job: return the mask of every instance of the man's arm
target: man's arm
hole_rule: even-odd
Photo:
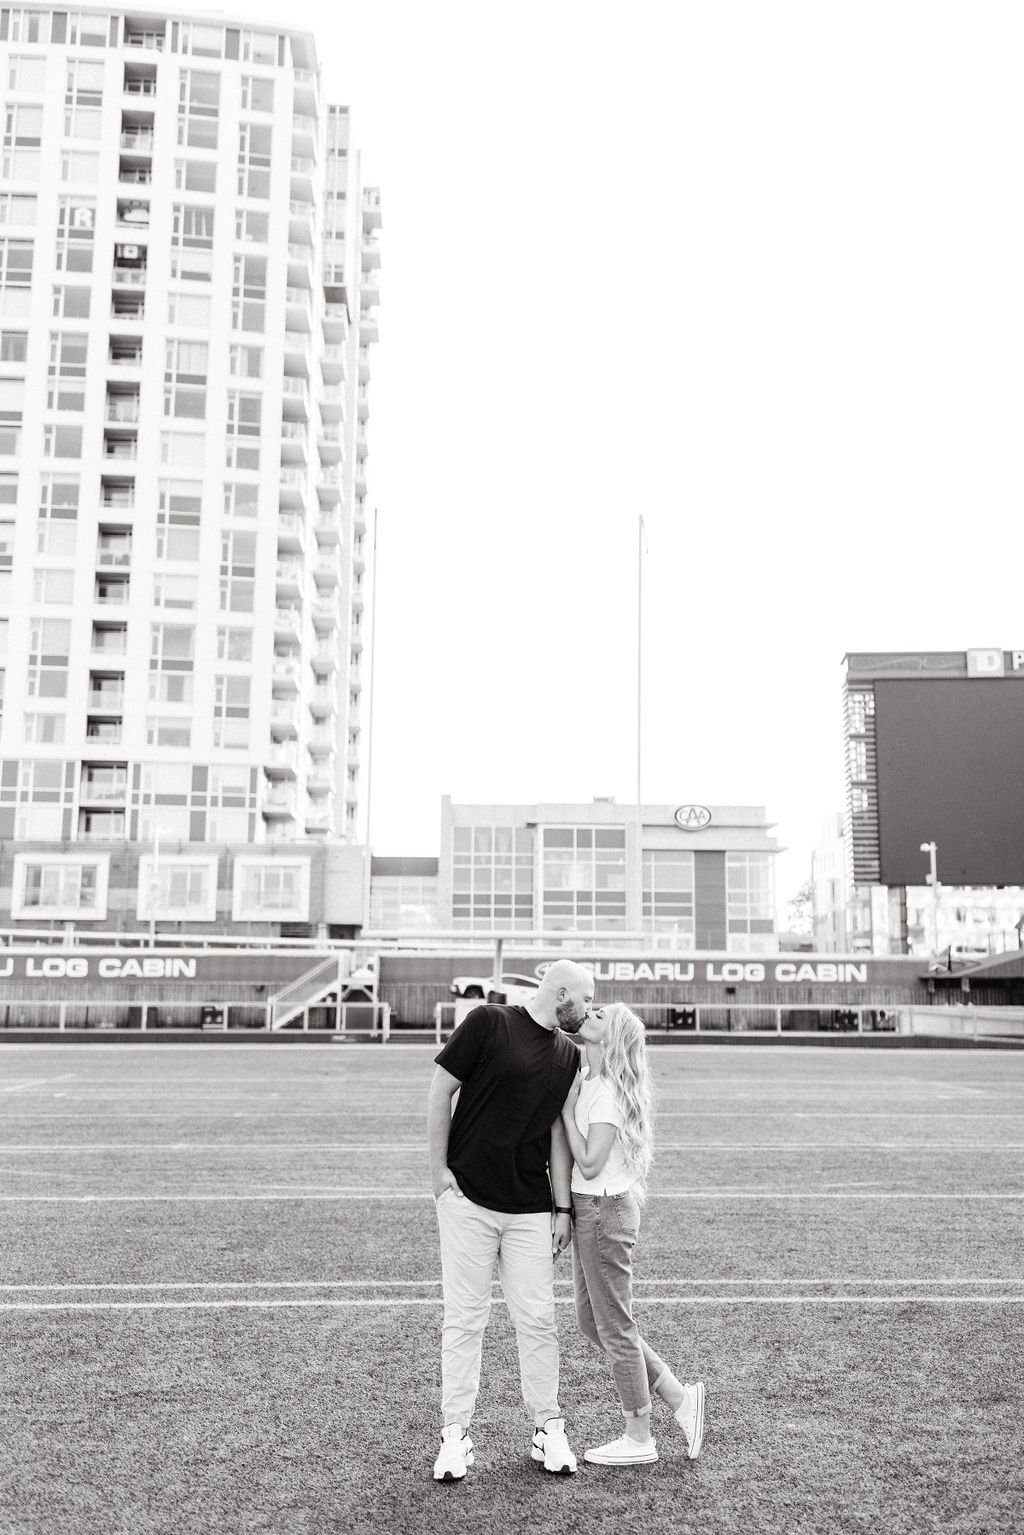
[[[432,1186],[435,1199],[448,1187],[452,1187],[458,1196],[462,1198],[462,1192],[447,1165],[447,1154],[452,1108],[452,1099],[462,1085],[459,1079],[440,1066],[436,1066],[428,1094],[427,1117],[428,1146]]]
[[[564,1210],[571,1207],[571,1181],[572,1159],[560,1117],[552,1123],[549,1159],[549,1172],[554,1204]],[[570,1245],[572,1237],[571,1215],[555,1213],[553,1224],[553,1254],[556,1256]]]

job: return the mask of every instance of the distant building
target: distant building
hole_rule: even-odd
[[[964,652],[857,653],[846,656],[844,715],[847,789],[846,848],[848,934],[851,949],[883,954],[947,955],[973,959],[1017,947],[1024,908],[1024,817],[1021,813],[1021,763],[1024,759],[1024,650],[975,649]],[[930,883],[933,844],[937,883]]]
[[[457,805],[443,798],[438,903],[443,926],[468,934],[533,932],[639,936],[651,948],[767,953],[777,951],[774,881],[775,840],[762,807],[685,804],[636,807],[602,799],[576,804]]]
[[[379,287],[380,193],[362,185],[346,108],[323,102],[314,36],[288,24],[238,22],[218,13],[141,13],[120,4],[69,10],[30,4],[0,11],[0,66],[6,127],[0,181],[0,925],[85,924],[119,930],[206,925],[224,930],[349,927],[352,909],[331,909],[325,842],[356,844],[364,831],[368,384]]]
[[[840,811],[827,819],[812,853],[811,864],[811,882],[813,901],[813,947],[816,952],[849,953],[856,947],[851,940],[847,894],[845,818]]]

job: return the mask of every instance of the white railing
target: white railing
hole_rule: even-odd
[[[340,995],[342,981],[340,957],[333,954],[268,999],[270,1029],[277,1030],[332,991]],[[308,1027],[308,1011],[304,1020]]]

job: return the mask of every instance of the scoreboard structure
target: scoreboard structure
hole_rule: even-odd
[[[961,886],[1024,886],[1024,651],[978,649],[960,652],[849,653],[845,658],[844,712],[848,824],[854,885],[919,886],[925,884],[930,861],[923,845],[937,844],[941,884]]]

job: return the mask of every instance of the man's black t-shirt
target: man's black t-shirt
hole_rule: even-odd
[[[434,1061],[461,1081],[450,1130],[447,1163],[464,1194],[473,1202],[504,1213],[548,1212],[552,1202],[547,1170],[552,1122],[557,1118],[579,1066],[579,1049],[557,1028],[548,1030],[535,1022],[523,1006],[481,1005],[468,1014]]]

